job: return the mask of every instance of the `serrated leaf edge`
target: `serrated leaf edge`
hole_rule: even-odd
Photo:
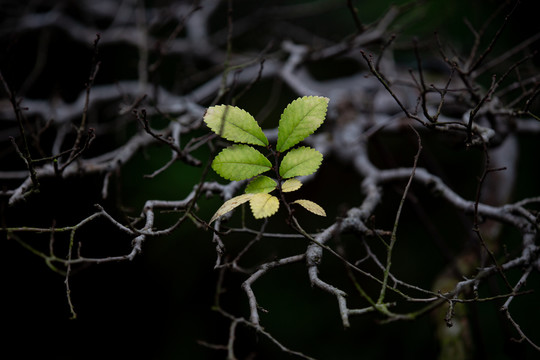
[[[222,137],[230,141],[237,143],[248,144],[262,146],[268,146],[268,140],[264,134],[261,127],[250,113],[245,110],[235,106],[229,105],[216,105],[207,109],[203,117],[203,120],[206,124],[213,132]],[[206,115],[207,115],[209,110],[214,112],[214,109],[222,108],[222,107],[226,108],[228,107],[233,108],[242,112],[248,115],[253,122],[261,133],[263,140],[256,135],[251,133],[243,128],[229,121],[225,121],[224,117],[222,118],[221,123],[226,122],[224,123],[235,127],[244,132],[252,136],[253,138],[258,140],[258,142],[252,141],[240,140],[234,137],[229,136],[225,136],[219,132],[219,130],[213,127],[208,123]],[[220,124],[220,128],[226,126]]]
[[[210,224],[217,219],[222,216],[233,210],[240,205],[246,202],[251,200],[251,198],[256,194],[252,193],[244,194],[232,198],[228,200],[224,203],[221,206],[212,217],[209,223]]]
[[[298,98],[294,100],[289,104],[287,106],[282,113],[278,127],[278,144],[279,142],[279,126],[283,120],[284,122],[283,115],[287,110],[288,108],[292,106],[295,102],[305,100],[303,99],[318,98],[325,99],[327,106],[330,100],[328,97],[318,96],[303,96],[305,97]],[[278,149],[276,143],[276,149],[281,152],[285,152],[286,151],[314,133],[324,122],[328,110],[326,106],[326,108],[323,117],[319,125],[313,128],[313,130],[305,135],[304,138],[291,145],[284,149]],[[286,139],[282,141],[285,143],[300,123],[300,121],[294,128]]]
[[[301,147],[295,148],[285,155],[281,162],[279,170],[280,175],[284,178],[290,178],[296,176],[304,176],[309,175],[317,171],[321,164],[323,159],[322,155],[319,151],[315,149],[310,147],[303,146]],[[291,156],[291,154],[294,154],[294,151],[298,151],[302,149],[305,149],[312,150],[316,152],[321,155],[320,160],[317,165],[317,166],[311,173],[290,175],[286,176],[287,173],[290,172],[292,168],[288,169],[287,171],[282,174],[282,169],[283,163],[286,157]],[[295,166],[295,167],[300,165],[299,164]]]
[[[212,169],[219,175],[224,178],[228,180],[235,181],[239,181],[247,179],[258,175],[271,169],[272,166],[269,160],[260,152],[256,149],[251,146],[244,144],[235,144],[221,150],[214,158],[211,165]],[[247,177],[237,178],[233,178],[227,177],[223,175],[215,169],[214,165],[216,160],[219,156],[228,151],[233,151],[231,150],[235,148],[248,148],[253,150],[259,153],[267,161],[269,165],[258,165],[262,167],[267,167],[266,169],[254,174]],[[254,164],[242,163],[246,165],[252,165],[254,166],[258,164]]]
[[[248,201],[250,201],[250,205],[253,215],[256,219],[259,219],[269,217],[275,214],[279,208],[279,199],[276,197],[267,193],[255,193],[253,197]],[[264,208],[269,201],[273,200],[274,198],[277,202],[277,206],[271,212],[266,215],[260,216],[258,214],[260,209]],[[258,209],[254,209],[254,201],[258,200],[260,198],[266,198],[266,200],[263,205]]]
[[[283,192],[292,192],[297,190],[303,185],[301,181],[295,178],[290,178],[283,182],[281,186]]]
[[[297,204],[303,207],[307,210],[317,215],[326,217],[326,213],[324,209],[319,205],[312,201],[304,199],[300,199],[292,202],[293,204]]]
[[[245,192],[246,193],[269,193],[273,191],[277,186],[277,182],[273,179],[267,176],[263,175],[259,175],[251,180],[246,187]],[[274,186],[271,190],[267,191],[252,192],[248,192],[248,189],[252,183],[253,183],[258,180],[256,179],[260,179],[262,178],[266,178],[272,181],[274,185]]]

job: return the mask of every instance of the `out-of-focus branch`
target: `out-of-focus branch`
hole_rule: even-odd
[[[540,90],[537,76],[527,76],[533,55],[525,50],[540,37],[536,34],[501,55],[494,55],[494,45],[500,40],[514,10],[508,13],[483,51],[481,47],[488,22],[478,31],[470,25],[475,41],[465,61],[448,53],[444,39],[436,38],[442,68],[431,74],[418,41],[411,43],[417,70],[406,69],[392,57],[400,37],[392,32],[407,7],[392,7],[372,25],[361,22],[351,1],[347,3],[358,33],[339,41],[330,41],[307,29],[275,44],[235,41],[264,25],[274,35],[302,27],[262,21],[266,13],[289,20],[307,12],[316,15],[336,6],[330,3],[274,6],[237,18],[232,4],[211,0],[171,4],[157,9],[141,2],[81,1],[69,12],[60,6],[21,15],[6,32],[60,31],[75,43],[88,46],[98,32],[100,47],[122,45],[134,50],[134,73],[121,79],[97,78],[99,63],[95,60],[88,83],[72,101],[44,96],[18,99],[0,73],[8,101],[0,102],[0,120],[5,124],[0,133],[14,137],[8,149],[23,160],[25,167],[10,164],[0,170],[0,180],[7,181],[0,194],[14,209],[44,178],[52,181],[96,174],[102,176],[101,195],[107,198],[111,177],[148,146],[165,145],[172,155],[155,169],[140,172],[150,180],[166,173],[177,160],[191,166],[205,165],[202,175],[189,192],[174,199],[147,199],[132,222],[101,206],[74,225],[46,227],[3,225],[2,232],[45,261],[48,266],[64,276],[69,307],[73,317],[77,316],[69,282],[76,266],[136,259],[149,239],[170,235],[191,221],[215,246],[215,270],[219,273],[214,310],[230,322],[226,345],[205,345],[225,352],[234,360],[240,325],[253,330],[288,354],[307,359],[311,357],[289,349],[264,330],[257,290],[273,273],[302,263],[308,276],[304,281],[322,291],[313,296],[334,296],[338,304],[336,313],[344,327],[352,326],[350,317],[373,313],[383,322],[416,319],[438,309],[446,313],[436,319],[444,326],[455,326],[468,316],[456,312],[456,305],[505,300],[501,310],[522,339],[538,349],[535,340],[528,337],[509,311],[515,297],[530,295],[525,282],[540,267],[538,237],[538,193],[515,201],[510,198],[518,180],[516,163],[527,158],[519,152],[519,136],[540,134],[536,104]],[[215,101],[234,104],[267,80],[280,85],[260,98],[281,99],[281,85],[296,96],[322,95],[330,98],[327,120],[318,132],[304,141],[324,154],[326,161],[338,161],[356,182],[361,196],[343,200],[349,206],[316,232],[308,233],[286,202],[287,220],[295,233],[277,232],[266,222],[259,226],[231,226],[228,221],[238,213],[231,212],[209,225],[197,212],[203,196],[229,200],[241,190],[246,182],[218,183],[207,179],[212,156],[224,144],[205,132],[202,120],[205,109]],[[459,242],[458,255],[446,254],[450,276],[441,273],[432,289],[404,279],[392,262],[399,254],[394,251],[402,212],[411,200],[419,199],[417,192],[460,215],[477,235],[475,245],[483,245],[484,253],[480,255]],[[486,168],[474,175],[458,169],[465,180],[481,175],[475,199],[468,199],[436,167],[421,163],[430,153],[428,142],[442,139],[458,149],[485,150]],[[411,127],[424,151],[415,155],[413,166],[381,166],[371,146],[381,137],[407,138]],[[87,256],[80,241],[80,234],[99,220],[108,223],[130,246],[122,255]],[[233,289],[246,297],[249,320],[229,313],[220,302],[224,277],[233,271],[241,278]],[[275,257],[249,258],[259,245],[276,238],[293,240],[302,244],[302,250]],[[358,69],[345,76],[321,80],[313,73],[311,65],[347,59]],[[406,184],[400,203],[393,207],[393,229],[376,228],[374,216],[385,206],[386,195]],[[22,81],[24,93],[29,95],[41,72],[47,72],[46,54],[42,52],[28,78]],[[503,226],[513,229],[519,238],[511,251],[500,257],[498,236]],[[346,270],[352,288],[336,282],[322,262],[328,256]],[[506,283],[505,291],[481,297],[478,291],[499,275]],[[38,250],[29,236],[43,233],[49,236],[49,250]],[[88,149],[91,142],[105,138],[123,139],[102,149]],[[162,211],[177,215],[171,225],[160,225]],[[492,75],[492,83],[482,87],[477,78],[505,66]],[[361,250],[347,250],[340,242],[349,242],[348,234]],[[509,280],[508,271],[523,271],[517,284]],[[271,143],[277,139],[277,128],[264,130]],[[236,234],[249,234],[250,240],[238,245]],[[33,158],[31,137],[37,145],[41,158]],[[378,291],[372,294],[364,282],[376,284]],[[317,174],[304,178],[305,183],[317,180]],[[61,234],[69,234],[67,251]],[[81,8],[88,17],[76,16]],[[39,44],[45,48],[50,39]],[[357,309],[350,305],[361,301]],[[489,21],[497,20],[495,12]]]

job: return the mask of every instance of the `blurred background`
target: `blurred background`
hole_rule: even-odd
[[[107,263],[74,268],[70,281],[71,296],[78,318],[72,321],[63,276],[51,270],[41,257],[2,233],[1,244],[3,291],[2,324],[4,331],[1,357],[62,359],[119,358],[162,359],[226,359],[226,353],[203,344],[226,344],[230,321],[213,311],[219,274],[215,269],[216,253],[211,234],[188,221],[170,235],[146,240],[142,253],[130,262]],[[162,58],[158,70],[148,72],[148,82],[160,84],[173,94],[185,95],[222,73],[230,20],[233,25],[232,52],[236,54],[273,54],[283,40],[293,39],[315,48],[349,39],[359,30],[348,4],[353,4],[363,25],[373,23],[394,6],[408,6],[391,29],[397,34],[394,55],[402,68],[417,66],[411,39],[417,38],[426,63],[439,58],[434,32],[457,51],[466,53],[475,43],[464,18],[479,29],[493,16],[485,31],[493,37],[506,13],[496,11],[503,1],[369,1],[365,0],[275,1],[220,1],[209,19],[210,39],[223,52],[195,54],[188,49]],[[173,7],[204,7],[206,2],[176,1],[67,1],[1,1],[0,70],[7,84],[22,98],[72,103],[84,92],[94,56],[93,37],[76,38],[81,26],[101,33],[97,57],[101,64],[94,85],[139,79],[141,54],[136,46],[106,29],[136,24],[142,26],[161,9],[161,22],[150,27],[152,38],[164,42],[179,23],[166,12]],[[410,322],[380,324],[375,314],[353,318],[351,328],[343,330],[335,298],[310,287],[304,264],[298,264],[272,272],[254,286],[260,303],[269,313],[261,313],[262,326],[284,345],[318,359],[436,359],[440,348],[435,338],[436,320],[430,314]],[[145,178],[170,160],[170,148],[155,144],[135,154],[111,179],[107,199],[102,198],[102,174],[43,179],[40,193],[14,206],[8,205],[8,196],[1,196],[0,218],[2,227],[60,227],[74,225],[94,212],[98,203],[123,223],[138,215],[148,199],[177,200],[186,197],[203,176],[204,167],[212,158],[212,150],[204,145],[192,154],[204,163],[200,168],[177,162],[156,177]],[[393,268],[405,280],[429,289],[448,260],[419,218],[418,209],[409,203],[404,209]],[[309,231],[325,228],[361,199],[359,176],[337,158],[326,157],[315,181],[305,184],[300,194],[324,206],[329,216],[321,221],[306,213],[298,216]],[[498,311],[502,301],[468,305],[476,359],[533,359],[539,356],[530,346],[508,340],[517,335]],[[443,168],[447,183],[468,200],[474,197],[483,154],[458,148],[436,136],[423,139],[426,156],[419,166]],[[298,96],[285,84],[264,77],[235,99],[237,105],[253,114],[265,129],[276,127],[282,109]],[[85,156],[97,156],[124,143],[141,128],[132,115],[118,116],[118,101],[104,101],[90,110],[90,119],[110,129],[98,135]],[[130,252],[131,239],[106,221],[99,219],[77,230],[76,238],[86,256],[114,256]],[[458,252],[470,237],[470,220],[422,193],[420,188],[414,193],[451,251]],[[373,162],[380,167],[412,165],[415,137],[398,133],[372,138]],[[532,1],[521,1],[492,52],[499,54],[540,31]],[[238,359],[290,359],[266,338],[240,326],[235,343]],[[24,165],[8,138],[18,136],[17,128],[7,114],[0,122],[0,172],[24,171]],[[240,286],[246,275],[228,273],[222,285],[221,305],[232,314],[248,317],[248,302]],[[307,244],[299,239],[270,239],[258,245],[250,258],[256,266],[261,260],[299,253]],[[540,298],[537,293],[515,300],[515,318],[532,340],[540,341],[537,311]],[[362,71],[355,62],[337,58],[307,63],[310,73],[319,80],[346,77]],[[538,195],[539,171],[526,160],[520,162],[514,200]],[[385,193],[386,199],[377,214],[377,227],[390,229],[402,191],[399,186]],[[322,265],[326,280],[354,292],[338,259],[326,256]],[[40,149],[50,149],[56,132],[37,116],[28,118],[29,127],[40,132]],[[52,241],[49,233],[22,233],[20,239],[45,252]],[[198,217],[208,220],[222,202],[217,196],[198,200]],[[520,138],[520,153],[533,158],[540,152],[538,135]],[[65,256],[70,233],[57,233],[53,242],[59,257]],[[270,219],[267,228],[275,232],[288,232],[283,213]],[[253,237],[247,234],[228,239],[227,248],[234,253]],[[179,215],[165,212],[157,217],[156,227],[164,228],[174,223]],[[2,192],[17,187],[21,179],[0,177]],[[152,117],[153,128],[164,128],[171,120],[166,115]],[[509,247],[521,238],[510,228],[503,234]],[[185,143],[209,132],[202,126],[181,140]],[[528,287],[540,289],[539,273],[530,276]],[[338,240],[352,252],[357,246],[345,236]],[[199,101],[201,107],[211,106],[214,94]],[[494,278],[484,296],[502,285]],[[204,179],[225,182],[211,171]],[[149,54],[149,63],[159,60],[159,51]],[[6,94],[2,90],[2,109],[8,109]],[[378,287],[366,282],[366,289],[376,292]],[[538,40],[528,47],[531,52],[538,48]],[[114,9],[139,9],[123,14]],[[57,24],[70,18],[67,27]],[[231,226],[240,224],[233,216]],[[520,273],[509,274],[514,281]],[[175,36],[185,37],[185,29]]]

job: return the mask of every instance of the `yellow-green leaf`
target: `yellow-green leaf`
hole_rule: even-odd
[[[313,148],[305,147],[301,147],[292,150],[285,155],[280,165],[279,172],[283,178],[289,178],[297,176],[303,176],[312,174],[317,170],[321,163],[323,158],[322,154]]]
[[[251,209],[255,218],[259,219],[271,216],[276,213],[279,207],[279,201],[276,197],[266,193],[257,193],[255,194],[249,194],[253,196],[250,200]]]
[[[295,100],[286,107],[281,116],[278,128],[278,139],[276,147],[278,151],[283,152],[292,147],[313,133],[324,121],[326,115],[329,99],[325,97],[313,96],[306,96]]]
[[[276,181],[266,176],[262,175],[255,178],[246,186],[245,193],[269,193],[274,190],[277,186]]]
[[[326,216],[325,210],[320,206],[312,201],[303,199],[299,199],[291,203],[295,203],[300,205],[309,211],[317,215],[322,216]]]
[[[222,216],[231,211],[238,206],[248,201],[252,198],[254,194],[243,194],[232,198],[224,203],[216,212],[211,219],[209,223],[210,224],[217,219]]]
[[[262,130],[252,115],[244,110],[234,106],[226,105],[217,105],[207,109],[203,119],[204,121],[212,131],[228,140],[236,142],[264,146],[268,145],[268,141]]]
[[[234,145],[224,149],[217,155],[212,163],[212,168],[221,176],[229,180],[244,180],[260,174],[271,169],[272,165],[268,159],[261,153],[257,150],[247,145]]]
[[[281,187],[283,192],[291,192],[297,190],[302,186],[302,182],[297,179],[292,178],[294,179],[289,179],[284,182]]]

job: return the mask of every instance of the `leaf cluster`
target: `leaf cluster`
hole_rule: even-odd
[[[231,211],[238,206],[249,201],[253,216],[258,219],[268,217],[276,213],[279,207],[279,199],[270,193],[277,189],[281,193],[291,192],[299,189],[303,184],[295,177],[310,175],[318,169],[323,159],[322,153],[312,148],[304,146],[293,148],[319,128],[325,120],[329,99],[325,97],[307,96],[296,99],[287,106],[281,115],[278,128],[278,137],[275,148],[270,144],[262,129],[252,115],[240,108],[228,105],[219,105],[208,108],[203,120],[211,130],[220,136],[235,143],[221,151],[213,160],[212,167],[219,175],[226,179],[236,181],[251,179],[246,188],[244,193],[225,202],[212,217],[211,222]],[[320,216],[326,215],[322,207],[311,201],[303,199],[293,202]],[[276,173],[274,178],[262,174],[272,170]],[[267,155],[250,145],[262,147],[266,150]],[[268,156],[273,156],[274,163],[269,160]]]

